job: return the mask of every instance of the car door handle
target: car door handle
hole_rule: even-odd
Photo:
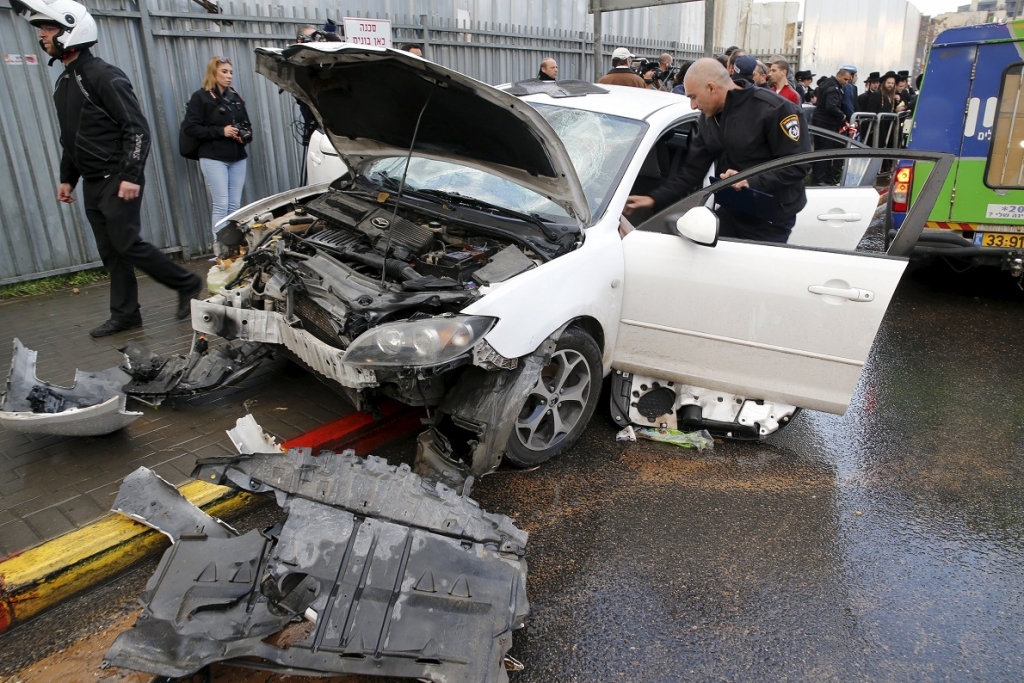
[[[821,285],[812,285],[807,288],[810,293],[847,299],[856,302],[868,302],[873,301],[874,295],[872,291],[856,288],[850,288],[846,289]]]
[[[856,222],[860,221],[862,218],[862,214],[858,213],[825,213],[817,216],[819,221],[833,221]]]

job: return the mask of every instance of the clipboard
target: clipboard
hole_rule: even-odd
[[[778,218],[779,208],[774,195],[748,187],[740,189],[725,188],[715,193],[715,200],[718,205],[733,212],[756,217],[773,224]]]

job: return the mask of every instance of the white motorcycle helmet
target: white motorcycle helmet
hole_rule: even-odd
[[[98,41],[98,32],[96,22],[85,6],[73,0],[11,0],[12,9],[35,26],[42,24],[57,24],[63,29],[54,39],[55,43],[65,51],[80,50],[90,47]]]

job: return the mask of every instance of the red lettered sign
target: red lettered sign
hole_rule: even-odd
[[[392,35],[391,22],[387,20],[354,18],[343,18],[346,42],[361,45],[386,48],[392,47]]]

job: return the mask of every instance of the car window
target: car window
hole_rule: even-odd
[[[995,125],[993,131],[986,171],[985,184],[992,188],[1024,188],[1024,63],[1017,63],[1009,66],[1004,72],[998,101]]]
[[[551,105],[531,103],[548,122],[559,136],[569,155],[581,183],[592,213],[596,217],[602,213],[648,127],[645,122],[606,114]]]
[[[592,213],[596,217],[602,213],[647,127],[644,122],[615,116],[548,105],[534,105],[559,136],[568,153],[579,178]],[[567,212],[543,196],[513,182],[483,171],[449,162],[414,157],[410,160],[406,182],[410,188],[436,190],[468,196],[524,213],[534,213],[553,218],[567,218]],[[392,178],[401,178],[407,157],[397,156],[377,159],[361,168],[361,174],[372,182],[381,172]]]
[[[527,214],[533,213],[552,218],[567,218],[568,214],[560,207],[543,196],[513,182],[481,170],[449,162],[414,157],[409,160],[408,172],[405,182],[410,189],[427,189],[459,194]],[[378,158],[361,168],[361,174],[372,183],[377,183],[382,174],[394,179],[401,178],[405,168],[406,156]]]
[[[889,187],[898,152],[894,150],[892,157],[862,156],[846,159],[829,159],[807,162],[795,157],[786,165],[751,175],[748,179],[752,189],[738,191],[726,185],[708,197],[701,190],[648,218],[637,226],[641,231],[674,232],[673,220],[701,202],[718,216],[720,239],[741,240],[764,242],[767,246],[794,247],[884,255],[891,238],[888,205]],[[777,220],[774,215],[779,211],[776,192],[769,184],[777,181],[782,171],[789,171],[787,183],[777,196],[785,196],[793,208],[803,205],[795,214],[782,211]],[[780,225],[788,225],[787,220],[793,221],[788,235]]]

